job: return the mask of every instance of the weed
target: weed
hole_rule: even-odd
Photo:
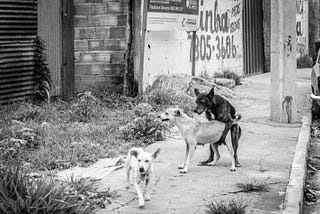
[[[240,188],[242,192],[264,192],[268,190],[268,187],[266,183],[262,183],[255,181],[253,181],[249,183],[239,183],[237,184],[238,188]]]
[[[221,78],[232,79],[234,80],[236,85],[240,85],[241,83],[242,77],[234,72],[228,69],[224,70],[222,72],[218,72],[214,74],[214,77],[217,78]]]
[[[72,106],[72,111],[74,118],[75,121],[86,122],[88,122],[92,120],[93,118],[98,116],[100,111],[99,107],[100,103],[100,101],[94,97],[91,93],[92,92],[87,91],[78,95],[78,99],[76,103]]]
[[[313,62],[312,57],[311,57],[308,55],[304,55],[297,59],[297,68],[311,68],[313,64]]]
[[[135,119],[131,122],[125,126],[121,128],[122,136],[124,139],[129,140],[136,139],[141,141],[146,144],[150,144],[157,140],[162,140],[165,132],[169,131],[169,128],[167,124],[162,122],[158,117],[157,113],[154,111],[152,106],[146,103],[141,103],[134,108]]]
[[[205,210],[206,214],[245,214],[245,211],[248,206],[242,199],[233,199],[229,201],[222,200],[218,202],[217,201],[213,201],[211,202],[207,205],[206,206],[207,209]]]
[[[43,40],[39,37],[37,37],[34,44],[35,48],[35,79],[34,77],[35,83],[35,87],[34,92],[35,90],[34,99],[36,101],[49,101],[50,97],[50,89],[52,81],[51,79],[50,72],[49,67],[48,69],[47,57],[44,51],[45,51],[45,45]]]
[[[6,213],[19,214],[23,213],[27,214],[56,213],[69,213],[80,214],[93,213],[94,205],[89,203],[88,199],[79,197],[79,193],[71,187],[70,189],[67,184],[57,183],[52,179],[47,180],[43,179],[33,179],[20,172],[19,168],[8,167],[0,171],[0,213]]]
[[[99,99],[100,99],[101,103],[108,108],[113,109],[125,108],[126,109],[131,109],[136,105],[138,104],[139,100],[137,97],[133,97],[123,96],[123,95],[119,93],[112,92],[111,93],[109,88],[101,87],[96,87],[92,89],[92,94]]]

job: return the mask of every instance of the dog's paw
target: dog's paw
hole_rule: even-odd
[[[230,170],[231,172],[235,172],[237,170],[235,168],[231,168]]]
[[[143,201],[139,201],[139,207],[142,208],[145,206],[145,202]]]
[[[151,198],[150,195],[146,195],[145,197],[145,201],[150,201]]]
[[[208,166],[209,165],[208,162],[200,162],[199,161],[198,166]]]
[[[181,174],[185,174],[189,171],[187,169],[183,169],[181,170],[180,171]]]
[[[178,169],[184,169],[185,165],[186,164],[182,164],[178,166]]]
[[[236,163],[236,167],[241,167],[241,164],[240,163]]]

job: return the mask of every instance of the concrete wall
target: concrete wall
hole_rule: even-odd
[[[308,1],[306,0],[295,0],[297,1],[292,1],[292,4],[297,3],[297,14],[296,18],[297,20],[297,54],[298,52],[297,57],[301,57],[299,53],[309,54],[308,49],[309,51],[308,32],[308,28],[309,24],[308,17]],[[271,0],[263,0],[263,16],[264,36],[264,40],[265,66],[265,70],[266,72],[270,72],[270,53],[271,31]],[[299,34],[298,32],[299,29]]]
[[[124,57],[127,44],[126,36],[127,34],[127,0],[119,0],[115,1],[111,0],[75,0],[75,14],[74,18],[75,32],[75,86],[77,92],[82,91],[89,87],[98,87],[109,88],[113,90],[121,90],[123,79]]]
[[[213,76],[215,72],[220,72],[225,70],[229,70],[241,75],[243,75],[243,62],[242,19],[242,0],[202,0],[200,6],[200,15],[199,19],[200,27],[197,32],[196,45],[196,76],[204,75]],[[158,75],[181,73],[191,74],[191,33],[180,31],[169,31],[163,32],[155,31],[151,31],[146,33],[146,41],[144,65],[143,84],[143,88],[150,86]]]

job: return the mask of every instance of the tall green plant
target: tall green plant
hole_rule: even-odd
[[[38,36],[35,40],[34,44],[35,52],[34,59],[35,57],[35,63],[34,78],[35,76],[34,97],[35,101],[45,101],[49,102],[50,98],[50,90],[52,82],[51,75],[50,77],[50,72],[47,61],[47,57],[45,53],[45,45],[43,40],[39,37]]]

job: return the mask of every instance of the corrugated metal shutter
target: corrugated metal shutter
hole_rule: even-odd
[[[37,0],[0,0],[0,104],[23,99],[31,94],[32,94],[34,82],[33,72],[34,68],[34,47],[33,42],[37,35]]]
[[[263,14],[262,0],[243,0],[243,40],[244,62],[245,76],[256,74],[263,73],[263,65],[264,61],[263,52],[263,22],[262,18]]]

